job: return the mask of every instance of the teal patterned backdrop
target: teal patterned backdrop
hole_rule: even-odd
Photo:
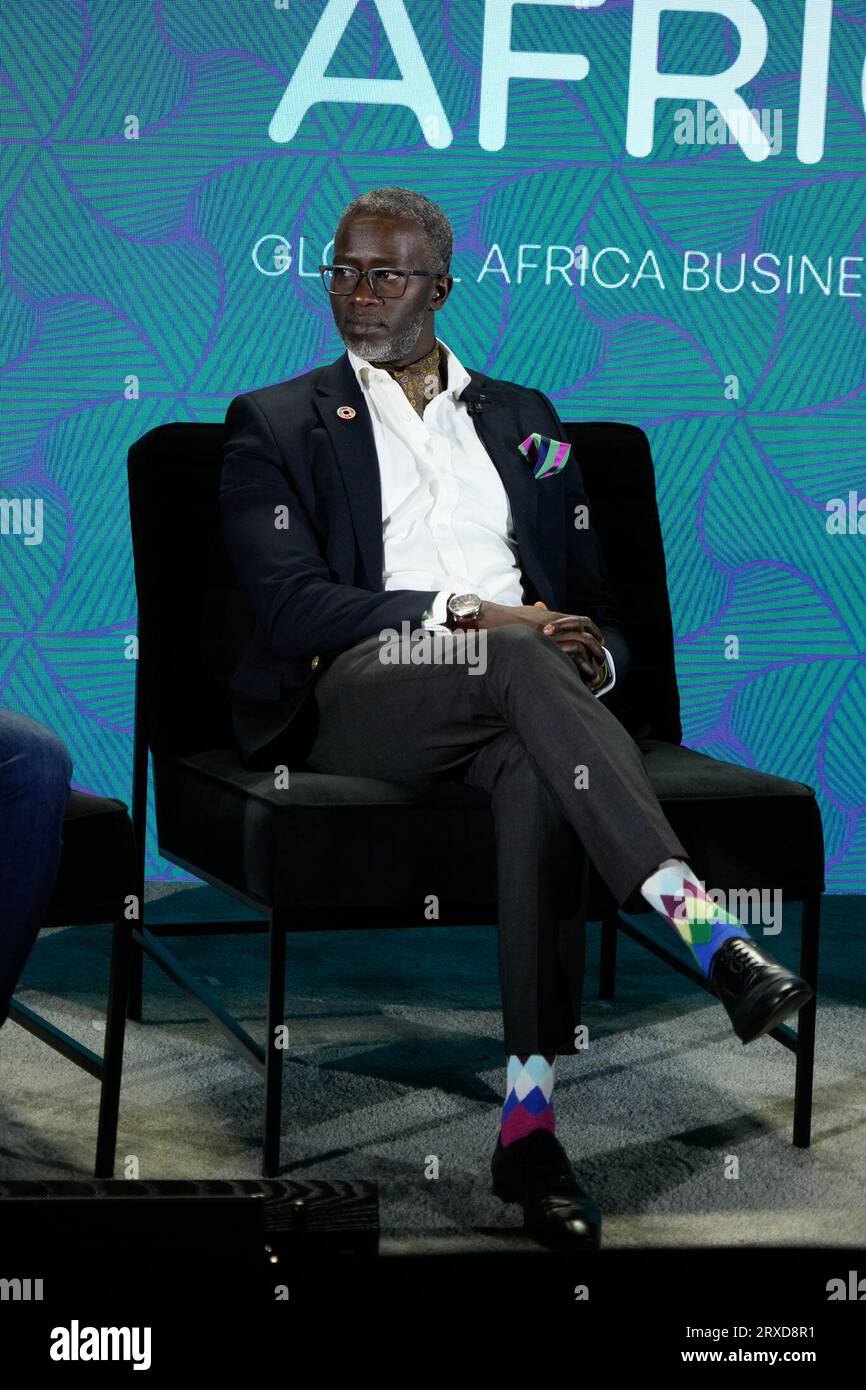
[[[646,430],[656,459],[687,743],[716,756],[812,783],[820,791],[831,892],[863,892],[866,885],[866,464],[864,460],[864,72],[866,5],[859,0],[674,0],[653,28],[657,0],[529,4],[473,0],[57,0],[49,7],[8,0],[3,8],[3,212],[0,251],[3,429],[0,456],[0,701],[57,729],[74,755],[74,785],[130,799],[136,613],[124,469],[129,443],[164,420],[220,421],[233,394],[308,371],[344,350],[314,267],[323,259],[342,209],[357,192],[386,183],[418,189],[443,206],[454,226],[456,287],[437,328],[468,366],[544,389],[564,419],[621,419]],[[756,70],[736,87],[755,118],[738,143],[687,82],[646,109],[656,58],[659,73],[716,75],[747,59]],[[148,877],[186,877],[157,857],[151,815]],[[507,50],[555,56],[521,60],[503,87]],[[313,40],[327,54],[316,79]],[[771,151],[756,159],[758,125]]]

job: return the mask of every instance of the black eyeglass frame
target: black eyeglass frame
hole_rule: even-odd
[[[344,264],[329,265],[325,264],[318,266],[325,291],[336,297],[345,297],[355,292],[362,277],[366,278],[372,294],[377,298],[395,298],[404,296],[408,279],[412,276],[438,278],[447,272],[433,272],[428,270],[406,269],[400,267],[386,266],[373,267],[366,271],[362,271],[357,267]],[[400,274],[403,278],[400,293],[396,295],[381,295],[373,285],[372,276],[381,270]],[[325,272],[338,269],[356,272],[357,278],[355,284],[348,291],[335,291],[329,288],[325,281]]]

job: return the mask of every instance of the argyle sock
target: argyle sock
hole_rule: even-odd
[[[555,1134],[555,1118],[552,1095],[555,1078],[556,1054],[513,1054],[508,1057],[507,1076],[507,1092],[502,1114],[500,1133],[501,1145],[505,1147],[534,1130],[542,1128]]]
[[[706,975],[710,975],[713,957],[723,943],[733,937],[751,939],[749,933],[737,918],[713,902],[707,895],[704,885],[687,863],[671,857],[662,862],[641,886],[642,896],[673,925]]]

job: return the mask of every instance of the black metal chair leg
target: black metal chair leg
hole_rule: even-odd
[[[131,800],[133,833],[135,841],[138,908],[138,927],[142,932],[145,927],[145,874],[149,753],[146,723],[146,710],[143,696],[144,686],[142,671],[144,656],[140,651],[136,674],[135,715]],[[142,1022],[144,951],[136,941],[131,955],[126,1013],[128,1020]]]
[[[113,928],[109,986],[95,1166],[95,1178],[113,1178],[114,1172],[125,1031],[127,997],[132,953],[132,922],[122,918],[115,923]]]
[[[617,952],[618,928],[618,913],[614,911],[603,918],[601,923],[600,964],[599,999],[614,999]]]
[[[142,1022],[143,963],[145,955],[137,943],[133,943],[130,953],[126,1015],[129,1020],[137,1022]]]
[[[799,1011],[797,1034],[793,1136],[793,1145],[802,1148],[810,1147],[813,1091],[817,996]],[[802,912],[800,972],[803,979],[817,990],[821,894],[812,894],[803,901]]]
[[[262,1175],[266,1178],[277,1176],[280,1164],[283,1054],[282,1039],[277,1037],[277,1029],[284,1025],[286,936],[281,914],[273,909],[270,916],[269,941],[267,1032],[265,1043],[265,1114]]]

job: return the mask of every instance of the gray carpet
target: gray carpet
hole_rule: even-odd
[[[598,927],[590,924],[587,960],[588,1050],[557,1062],[557,1133],[604,1213],[605,1246],[786,1244],[862,1245],[866,1240],[866,1029],[866,898],[834,898],[824,901],[813,1142],[809,1151],[791,1146],[793,1055],[770,1039],[740,1045],[719,1003],[621,936],[616,1003],[597,1001]],[[296,934],[289,939],[289,1046],[286,1056],[282,1175],[368,1179],[379,1183],[384,1252],[411,1249],[521,1248],[520,1208],[501,1204],[489,1191],[489,1165],[505,1082],[494,928]],[[145,965],[145,1023],[128,1025],[116,1174],[134,1156],[140,1177],[258,1177],[262,1083],[182,993],[149,961]],[[1,1031],[0,1179],[71,1178],[92,1173],[98,1084],[10,1021]],[[16,997],[99,1051],[107,973],[107,928],[59,928],[41,935]],[[167,943],[198,977],[207,980],[256,1037],[263,1037],[266,938],[260,935],[173,939]],[[172,917],[212,912],[217,896],[209,889],[151,884],[148,909]],[[793,905],[780,936],[763,938],[770,952],[791,966],[797,964],[799,906]],[[664,941],[676,940],[661,919],[644,916]],[[740,1176],[725,1176],[733,1155]]]

